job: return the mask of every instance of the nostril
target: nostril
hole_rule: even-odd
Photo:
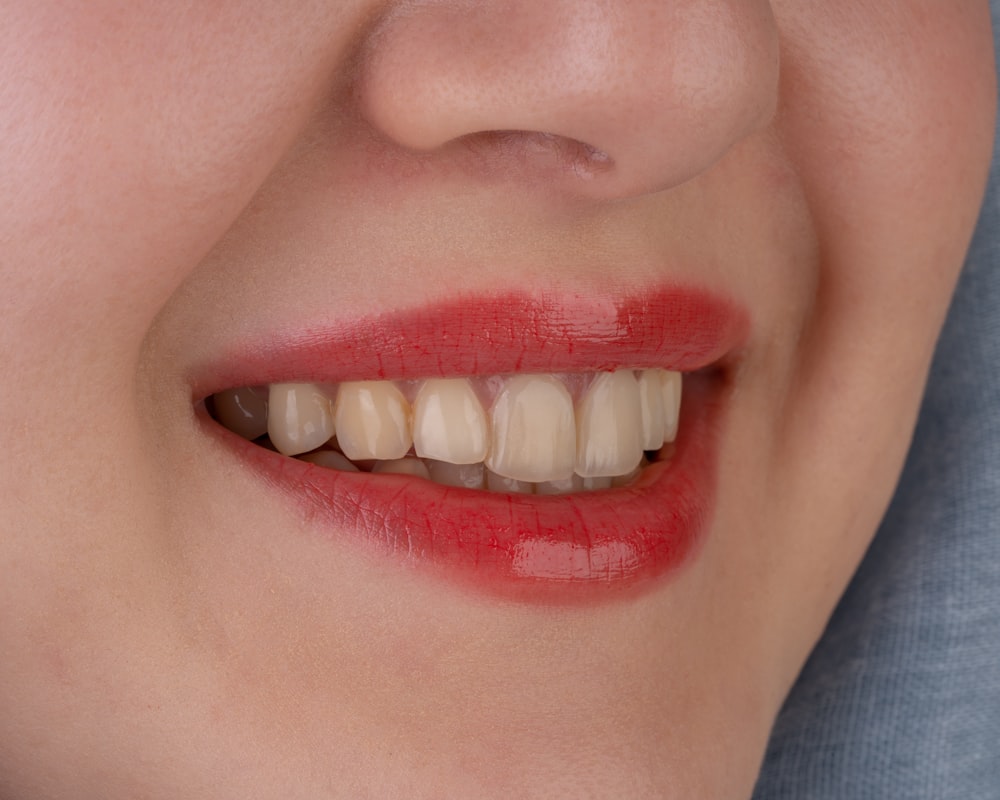
[[[455,2],[451,0],[423,0],[395,5],[367,43],[354,86],[358,112],[382,140],[447,164],[446,155],[472,151],[484,155],[482,175],[503,175],[501,154],[509,156],[506,176],[602,201],[664,190],[689,180],[712,166],[740,140],[768,125],[777,98],[779,40],[769,4],[757,0],[671,0],[636,0],[625,3],[600,0],[500,0],[496,2]],[[541,174],[517,171],[518,163],[543,167]],[[601,178],[585,183],[573,178]]]
[[[456,142],[480,159],[498,158],[508,165],[519,162],[529,168],[546,172],[553,170],[586,178],[613,171],[615,165],[613,160],[607,153],[592,145],[572,138],[552,133],[532,131],[504,130],[477,132],[460,137]]]

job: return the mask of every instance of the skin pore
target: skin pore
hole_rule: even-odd
[[[978,210],[992,145],[995,89],[988,3],[754,0],[344,1],[180,3],[37,0],[9,3],[0,32],[0,237],[3,457],[0,468],[0,796],[7,798],[749,797],[774,715],[876,529],[908,446],[931,354]],[[197,420],[191,375],[242,344],[321,324],[511,290],[604,297],[667,283],[696,285],[734,300],[750,317],[719,441],[717,495],[702,551],[674,575],[630,596],[579,606],[512,602],[472,592],[361,548],[353,537],[296,512]]]

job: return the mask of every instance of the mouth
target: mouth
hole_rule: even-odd
[[[701,290],[672,287],[622,297],[547,295],[476,296],[404,312],[272,333],[265,342],[250,342],[192,376],[193,398],[204,428],[305,516],[320,535],[353,539],[373,553],[477,590],[531,601],[580,602],[659,583],[692,559],[710,524],[714,506],[718,439],[734,366],[749,329],[747,314],[729,301]]]

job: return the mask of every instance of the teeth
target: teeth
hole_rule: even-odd
[[[518,481],[535,482],[568,479],[573,473],[576,446],[573,401],[564,384],[553,377],[536,375],[521,375],[509,379],[495,400],[492,411],[492,441],[486,464],[490,470],[500,476]]]
[[[488,469],[485,470],[486,480],[486,487],[491,491],[509,493],[534,494],[535,485],[530,482],[517,480],[500,475]]]
[[[541,482],[535,485],[535,493],[541,495],[555,495],[611,488],[613,479],[609,477],[585,478],[575,474],[571,478],[557,481]]]
[[[666,422],[664,412],[664,399],[663,384],[661,374],[662,370],[651,369],[642,371],[638,379],[641,408],[643,450],[657,450],[663,445],[666,428]]]
[[[408,457],[399,459],[380,461],[374,465],[371,471],[372,473],[409,475],[423,478],[429,480],[431,477],[430,472],[424,462],[417,458]]]
[[[682,373],[663,370],[661,375],[663,389],[665,429],[664,442],[669,443],[675,441],[677,435],[682,391]]]
[[[610,477],[628,473],[637,466],[643,454],[640,391],[632,370],[621,370],[598,375],[587,391],[580,405],[577,421],[576,473],[584,477]]]
[[[682,387],[682,374],[661,369],[623,370],[592,375],[515,375],[400,382],[380,381],[348,382],[335,387],[304,383],[283,383],[265,387],[244,387],[218,392],[209,405],[218,422],[239,435],[253,440],[267,433],[262,445],[332,470],[407,474],[450,486],[506,492],[548,495],[630,486],[648,465],[643,451],[660,451],[659,460],[670,459],[677,433]],[[495,397],[487,413],[479,396]],[[571,393],[585,388],[575,409]],[[414,397],[412,409],[406,397]]]
[[[569,478],[555,481],[546,481],[537,483],[535,487],[535,493],[539,495],[556,495],[582,491],[584,478],[574,475]]]
[[[213,403],[216,418],[228,429],[247,439],[255,439],[267,433],[267,418],[268,410],[266,389],[243,387],[242,388],[225,390],[214,395]]]
[[[488,435],[486,414],[469,382],[464,379],[437,379],[424,382],[417,395],[414,403],[413,436],[416,455],[458,465],[482,462],[487,455]]]
[[[336,409],[336,428],[338,435],[338,443],[345,456],[352,460],[364,460],[369,459],[390,460],[403,458],[410,449],[412,442],[409,419],[409,404],[393,383],[385,381],[343,383],[340,387]]]
[[[339,452],[328,450],[321,450],[301,456],[301,460],[326,468],[352,472],[359,472],[359,468]]]
[[[267,432],[276,449],[284,455],[295,455],[315,449],[330,439],[334,433],[334,425],[330,399],[317,385],[306,383],[283,383],[271,385],[269,396]]]
[[[455,464],[444,461],[427,460],[427,465],[432,480],[438,484],[474,489],[483,489],[485,485],[484,467],[482,463],[472,464]]]
[[[617,488],[629,485],[638,477],[644,467],[648,465],[645,458],[643,459],[638,467],[628,474],[617,476],[611,479],[611,486]]]

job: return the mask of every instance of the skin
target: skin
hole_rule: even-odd
[[[976,217],[992,141],[995,87],[987,2],[552,0],[368,2],[216,2],[8,1],[0,31],[0,235],[3,450],[0,473],[0,793],[4,798],[347,797],[748,797],[774,716],[879,523],[906,452],[935,339]],[[187,373],[255,332],[445,300],[444,286],[482,294],[507,288],[628,291],[670,279],[727,293],[749,309],[753,326],[721,444],[718,505],[703,553],[675,577],[628,600],[575,609],[498,602],[366,554],[342,532],[318,532],[195,424]]]

